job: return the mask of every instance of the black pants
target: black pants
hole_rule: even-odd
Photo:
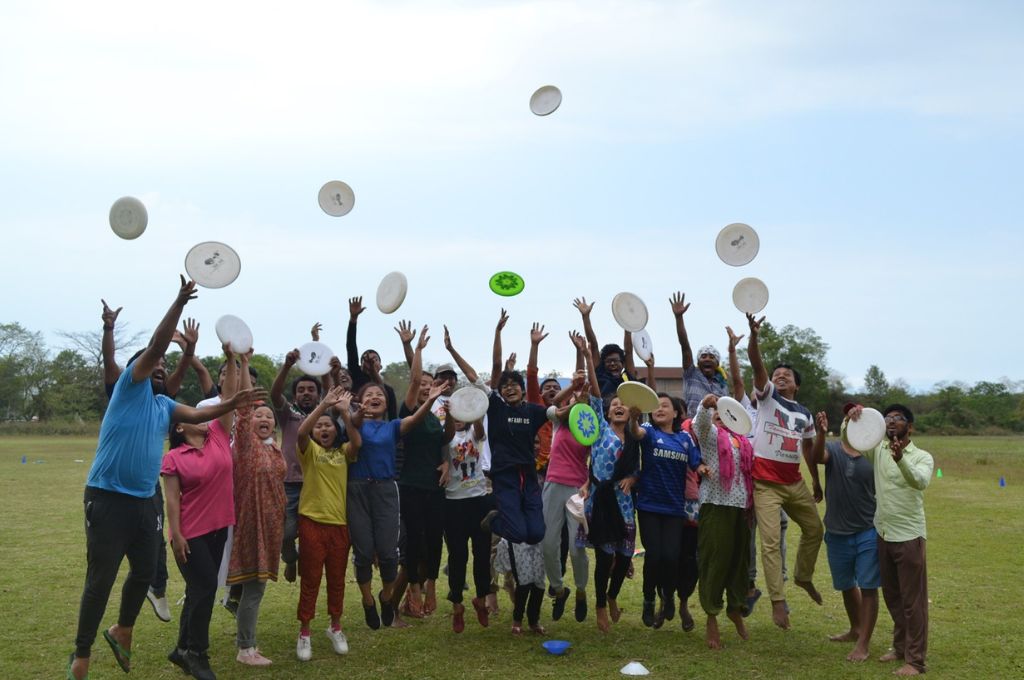
[[[473,562],[473,578],[476,597],[485,597],[490,591],[490,558],[491,536],[490,532],[480,527],[480,522],[493,506],[489,496],[485,495],[463,499],[446,499],[444,503],[444,525],[445,541],[448,547],[448,573],[449,591],[448,600],[454,603],[461,603],[466,579],[470,542],[472,546]]]
[[[209,627],[216,596],[219,569],[227,536],[227,528],[222,528],[187,540],[189,552],[185,563],[178,562],[179,569],[186,583],[185,601],[180,620],[177,647],[199,654],[205,654],[209,647]]]
[[[515,591],[515,602],[513,612],[513,621],[518,622],[522,622],[525,611],[527,617],[528,625],[533,626],[539,624],[539,617],[544,595],[544,590],[540,587],[534,584],[518,585]]]
[[[122,627],[133,627],[155,574],[158,545],[161,537],[153,498],[142,498],[86,486],[84,498],[87,570],[80,606],[76,643],[76,657],[88,658],[107,604],[112,587],[123,559],[128,558],[130,569],[122,589],[118,623]]]
[[[443,546],[445,493],[443,489],[427,490],[400,484],[399,492],[401,515],[405,530],[405,550],[402,554],[402,564],[405,568],[409,583],[420,585],[426,580],[436,580],[438,577]]]
[[[673,597],[677,586],[683,529],[685,518],[646,511],[638,510],[639,529],[645,552],[643,574],[643,596],[645,601],[654,601],[656,593],[665,599]]]
[[[681,548],[679,563],[678,592],[679,598],[685,601],[692,595],[696,588],[699,573],[697,556],[698,536],[698,527],[687,523],[682,527]]]
[[[596,607],[601,608],[606,608],[608,598],[617,599],[631,562],[631,558],[617,553],[608,553],[598,547],[595,551],[596,562],[595,566],[594,581],[596,592]]]
[[[155,576],[150,586],[155,595],[161,597],[165,596],[168,579],[166,542],[163,528],[164,522],[164,499],[161,484],[157,483],[153,499],[158,517],[158,524],[160,536],[157,558]]]

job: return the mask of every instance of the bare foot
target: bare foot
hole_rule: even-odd
[[[538,623],[536,624],[532,624],[528,627],[534,634],[541,635],[546,635],[546,629]]]
[[[846,657],[848,661],[855,662],[863,662],[869,658],[869,653],[867,648],[858,644]]]
[[[108,629],[108,632],[125,651],[130,655],[132,643],[133,628],[127,627],[123,627],[117,624],[115,624]],[[130,660],[127,660],[128,664],[128,669],[124,669],[126,673],[131,666]]]
[[[88,677],[88,673],[90,660],[89,658],[78,658],[76,657],[71,665],[71,674],[77,680],[81,680]]]
[[[607,599],[610,616],[612,622],[617,623],[621,616],[622,610],[619,608],[615,599],[609,597]]]
[[[596,620],[598,629],[603,633],[607,633],[609,631],[610,627],[608,616],[608,609],[605,607],[596,608]]]
[[[403,620],[398,610],[396,608],[393,621],[390,627],[400,629],[410,628],[411,624]]]
[[[890,650],[877,659],[880,662],[890,662],[895,661],[902,660],[902,655],[898,655],[894,650]]]
[[[805,590],[814,602],[820,605],[824,604],[822,597],[811,581],[806,581],[794,580],[795,585]]]
[[[497,595],[496,593],[488,593],[485,598],[485,600],[488,612],[491,615],[495,615],[499,613],[499,605]]]
[[[858,633],[852,629],[847,632],[838,634],[829,635],[829,640],[833,642],[845,642],[856,641],[858,638]]]
[[[914,676],[922,674],[917,668],[910,664],[905,664],[894,671],[894,674],[898,676]]]
[[[716,616],[708,616],[706,626],[706,643],[709,649],[721,649],[722,645]]]
[[[748,640],[749,636],[741,611],[737,610],[731,610],[726,612],[727,616],[733,623],[736,629],[738,636],[743,640]]]
[[[772,619],[775,625],[787,631],[790,627],[789,615],[787,611],[785,600],[772,601]]]

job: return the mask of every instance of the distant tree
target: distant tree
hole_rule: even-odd
[[[410,368],[404,361],[389,363],[381,373],[384,381],[393,388],[398,399],[403,400],[408,389],[410,378]]]
[[[47,379],[36,399],[34,411],[41,419],[58,418],[70,418],[78,420],[98,420],[102,415],[105,405],[105,395],[102,384],[97,384],[96,370],[90,359],[73,350],[64,349],[52,361],[48,362]]]
[[[28,331],[19,322],[0,324],[0,419],[26,419],[35,414],[35,401],[46,386],[48,369],[47,352],[41,333]]]
[[[865,392],[865,396],[869,398],[876,403],[880,403],[886,399],[890,390],[890,386],[882,370],[876,365],[872,364],[867,370],[864,378]]]

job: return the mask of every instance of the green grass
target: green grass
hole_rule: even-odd
[[[822,550],[815,579],[826,598],[824,607],[816,607],[802,593],[789,591],[794,628],[786,633],[774,628],[763,600],[748,623],[752,639],[741,644],[725,625],[726,649],[715,654],[703,646],[700,610],[695,598],[691,607],[699,627],[691,634],[682,633],[677,620],[654,632],[640,624],[639,580],[628,581],[619,600],[627,611],[609,635],[598,634],[592,614],[584,624],[576,624],[570,612],[558,623],[550,622],[550,606],[546,603],[541,617],[552,637],[571,640],[574,648],[564,657],[550,657],[534,635],[515,640],[509,635],[510,605],[502,594],[501,613],[485,631],[469,615],[465,632],[458,637],[450,632],[447,602],[430,619],[407,630],[369,631],[363,623],[350,568],[344,624],[352,647],[348,657],[334,657],[322,632],[314,631],[314,661],[302,665],[294,659],[296,585],[281,582],[270,586],[262,609],[259,635],[263,651],[276,663],[267,670],[247,670],[234,662],[233,620],[221,607],[214,611],[211,634],[211,661],[219,678],[322,678],[386,676],[390,678],[504,677],[565,678],[614,677],[626,662],[639,659],[659,678],[889,677],[890,668],[876,662],[856,666],[843,660],[849,646],[827,642],[826,635],[845,628],[841,597],[830,589],[827,561]],[[932,677],[1024,677],[1024,518],[1024,438],[921,437],[917,444],[932,452],[944,474],[927,489],[929,585],[932,602],[929,659]],[[96,440],[82,437],[0,437],[0,542],[3,558],[0,574],[0,678],[59,678],[72,648],[85,565],[81,492]],[[133,678],[182,678],[164,658],[175,641],[179,608],[173,607],[175,623],[159,623],[146,604],[136,628]],[[101,638],[94,650],[92,680],[124,677]],[[871,651],[878,655],[887,648],[893,626],[883,606]],[[182,579],[172,563],[169,596],[175,601],[183,591]],[[113,623],[120,596],[116,585],[104,621]],[[322,594],[316,629],[324,626]],[[798,530],[788,532],[793,557]]]

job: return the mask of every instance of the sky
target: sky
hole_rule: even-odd
[[[3,302],[0,322],[18,322],[60,348],[59,331],[98,330],[103,297],[135,331],[152,330],[176,295],[186,252],[199,241],[222,241],[240,253],[242,274],[226,289],[203,289],[184,313],[201,321],[199,354],[219,352],[213,325],[222,314],[240,315],[253,330],[256,351],[278,357],[307,340],[311,324],[324,324],[322,340],[342,355],[350,296],[364,295],[359,347],[379,349],[385,363],[401,359],[397,320],[431,325],[426,362],[446,362],[441,326],[447,323],[455,345],[477,369],[488,370],[494,326],[503,305],[511,314],[503,345],[525,364],[531,322],[541,322],[552,335],[540,346],[540,370],[571,371],[574,354],[566,333],[581,326],[572,298],[595,300],[594,323],[600,343],[623,341],[609,304],[618,292],[631,291],[645,300],[657,365],[681,366],[668,297],[678,289],[692,305],[685,316],[692,344],[726,346],[725,326],[746,327],[730,293],[740,278],[759,277],[771,292],[764,314],[772,325],[811,328],[829,344],[828,366],[856,390],[871,364],[923,391],[942,381],[1021,380],[1018,339],[1024,330],[1014,304],[1024,290],[1024,202],[1020,201],[1024,135],[1024,6],[1015,2],[951,2],[469,1],[179,2],[172,6],[133,2],[42,2],[7,5],[0,28],[0,155]],[[728,267],[714,253],[715,236],[732,221],[750,224],[760,236],[760,252],[746,267]],[[136,241],[118,239],[107,222],[110,205],[125,194],[140,198],[149,210],[148,229]],[[355,208],[343,218],[328,217],[317,205],[317,191],[328,180],[345,180],[355,192]],[[402,308],[388,316],[375,309],[376,285],[391,270],[406,273],[410,288]],[[549,117],[534,116],[527,107],[532,91],[550,83],[562,89],[563,105]],[[512,299],[491,294],[487,279],[502,269],[520,273],[527,289]]]

